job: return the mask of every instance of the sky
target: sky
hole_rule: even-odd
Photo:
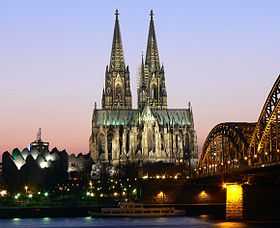
[[[279,55],[280,51],[280,2],[255,0],[215,1],[189,1],[185,0],[159,1],[146,0],[134,1],[53,0],[44,1],[32,0],[10,0],[0,2],[0,153],[17,147],[22,149],[35,139],[38,128],[42,128],[43,138],[51,143],[51,147],[65,149],[71,153],[88,153],[88,139],[90,135],[92,110],[95,100],[100,108],[101,94],[104,83],[105,66],[109,64],[114,22],[114,12],[117,7],[120,13],[120,23],[126,63],[130,66],[133,106],[136,107],[137,96],[136,92],[138,71],[141,60],[141,51],[145,52],[150,9],[154,10],[157,39],[161,63],[165,66],[168,106],[174,108],[186,108],[189,100],[192,104],[195,124],[200,149],[210,130],[218,123],[229,121],[256,121],[267,96],[280,71]]]

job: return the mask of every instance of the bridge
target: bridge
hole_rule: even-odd
[[[215,126],[210,132],[204,144],[197,169],[195,171],[197,176],[208,176],[229,174],[234,172],[262,168],[269,166],[276,166],[280,164],[280,81],[280,77],[279,75],[267,98],[257,121],[253,123],[241,122],[231,122],[221,123]]]
[[[214,185],[218,186],[223,184],[226,190],[226,213],[228,217],[238,218],[243,216],[244,206],[248,214],[257,213],[269,215],[276,212],[274,210],[279,210],[280,200],[279,194],[280,188],[280,91],[280,75],[279,75],[272,88],[264,104],[257,121],[252,123],[244,122],[227,122],[216,125],[210,132],[206,138],[198,164],[194,172],[193,182],[204,184],[205,189],[209,189]],[[255,202],[259,202],[257,206]]]

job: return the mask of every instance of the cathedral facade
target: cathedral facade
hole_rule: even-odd
[[[164,66],[160,64],[159,54],[155,29],[153,12],[151,10],[148,37],[145,60],[142,54],[142,60],[139,81],[137,90],[138,100],[138,105],[137,109],[132,109],[132,98],[130,84],[130,73],[129,68],[125,63],[124,54],[121,36],[118,11],[116,9],[116,14],[111,55],[109,66],[106,66],[105,77],[105,84],[102,94],[102,108],[98,109],[95,102],[92,119],[92,130],[89,142],[91,157],[96,162],[108,162],[109,164],[116,165],[127,162],[151,162],[186,163],[194,165],[197,158],[197,148],[196,133],[194,127],[193,115],[190,103],[187,108],[177,109],[168,109],[167,102],[167,92],[165,84],[165,75]]]

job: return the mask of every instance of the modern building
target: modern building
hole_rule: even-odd
[[[102,94],[102,108],[98,109],[95,102],[92,119],[92,130],[89,142],[90,150],[92,158],[95,162],[107,162],[110,164],[117,165],[128,161],[133,162],[155,162],[182,163],[187,162],[194,165],[197,159],[197,148],[196,133],[194,127],[193,113],[190,102],[187,108],[175,109],[168,109],[167,100],[167,91],[165,83],[165,72],[164,67],[160,62],[158,46],[156,36],[153,11],[151,10],[147,46],[145,60],[142,54],[141,69],[137,91],[138,97],[138,107],[133,109],[130,82],[130,74],[129,67],[125,63],[124,53],[121,36],[118,11],[116,9],[114,31],[110,62],[106,67],[105,74],[105,84]]]
[[[48,151],[49,149],[49,142],[46,142],[42,141],[41,132],[41,128],[39,128],[37,135],[36,140],[31,143],[30,146],[30,150],[33,151],[31,150],[36,150],[40,153],[44,151]]]

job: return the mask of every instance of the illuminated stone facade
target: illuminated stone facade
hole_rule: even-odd
[[[177,163],[187,162],[193,166],[197,158],[197,149],[196,134],[194,128],[193,115],[190,103],[186,109],[167,109],[167,97],[164,68],[160,63],[155,31],[153,15],[151,10],[151,16],[145,61],[142,55],[142,61],[138,87],[137,91],[138,95],[138,109],[132,109],[129,68],[125,64],[120,31],[118,13],[116,10],[116,16],[110,65],[106,67],[105,76],[105,85],[102,96],[102,109],[98,109],[95,103],[92,120],[92,130],[89,144],[92,158],[95,162],[106,162],[116,165],[129,161],[136,162],[155,162],[159,161]]]

